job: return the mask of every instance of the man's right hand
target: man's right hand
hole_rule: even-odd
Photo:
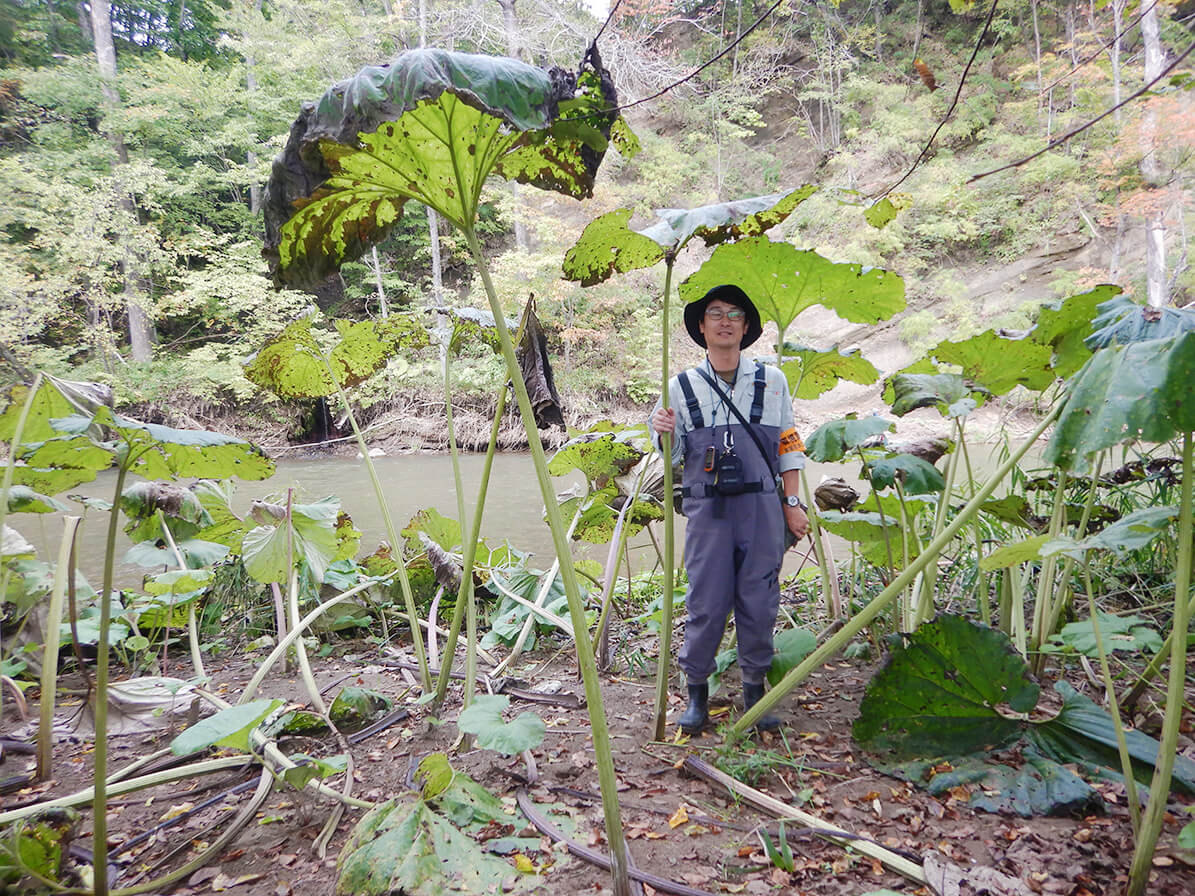
[[[667,434],[674,434],[676,427],[676,413],[674,409],[660,409],[655,410],[651,418],[651,424],[654,431],[660,435]]]

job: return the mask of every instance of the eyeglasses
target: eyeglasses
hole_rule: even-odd
[[[707,308],[704,316],[708,319],[714,321],[720,321],[724,317],[732,322],[737,322],[744,319],[746,312],[741,309],[733,309],[726,311],[720,308]]]

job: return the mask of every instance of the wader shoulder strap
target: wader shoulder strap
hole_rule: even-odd
[[[682,371],[678,376],[678,381],[685,398],[688,412],[691,420],[693,429],[701,429],[705,426],[700,404],[694,393],[688,377],[687,371]]]
[[[750,416],[750,422],[757,425],[762,421],[766,383],[766,373],[762,364],[757,361],[754,385],[754,393]]]

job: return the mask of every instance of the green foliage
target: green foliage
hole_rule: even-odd
[[[840,350],[837,346],[822,351],[788,343],[783,346],[784,363],[779,367],[785,375],[792,398],[809,400],[816,398],[833,388],[844,380],[864,385],[872,384],[879,378],[879,372],[872,363],[860,355],[857,349]]]
[[[363,728],[392,707],[393,701],[384,695],[366,688],[355,686],[347,686],[342,688],[328,709],[329,718],[340,730],[353,731]]]
[[[546,726],[540,717],[530,712],[523,712],[510,722],[504,720],[502,714],[509,707],[510,699],[504,695],[479,695],[460,714],[457,725],[462,731],[475,736],[479,747],[493,750],[507,756],[516,755],[540,745],[544,737]]]
[[[170,742],[170,749],[175,755],[182,756],[190,755],[212,746],[221,746],[247,753],[250,748],[250,736],[270,715],[283,705],[283,701],[275,699],[261,699],[223,709],[189,727]]]
[[[703,267],[680,284],[680,295],[687,302],[697,300],[711,288],[724,283],[736,283],[751,296],[764,319],[774,321],[783,333],[801,311],[818,303],[851,322],[876,323],[904,309],[904,282],[898,275],[878,269],[868,270],[857,264],[835,264],[812,250],[799,250],[790,244],[773,242],[764,237],[755,237],[719,246]]]
[[[434,754],[421,761],[417,775],[423,782],[422,794],[408,794],[382,804],[366,814],[351,833],[338,860],[337,893],[358,896],[382,896],[396,892],[416,893],[438,891],[468,894],[492,893],[499,887],[521,891],[540,887],[542,882],[530,875],[518,876],[506,860],[482,848],[476,838],[485,827],[508,824],[509,818],[500,802],[463,773],[453,770],[444,754]],[[536,844],[516,842],[516,848],[536,849]]]
[[[1071,380],[1066,403],[1046,452],[1047,460],[1069,470],[1079,459],[1124,441],[1138,439],[1148,442],[1164,442],[1183,432],[1195,431],[1195,406],[1189,400],[1190,384],[1195,376],[1195,333],[1189,332],[1181,336],[1106,348],[1095,354]]]

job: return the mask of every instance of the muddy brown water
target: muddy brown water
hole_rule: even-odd
[[[370,554],[385,537],[385,525],[363,459],[348,457],[319,457],[279,461],[276,475],[262,482],[234,481],[233,510],[243,518],[256,498],[283,501],[291,488],[296,502],[311,502],[334,494],[362,533],[360,555]],[[551,537],[543,516],[543,503],[529,453],[496,454],[482,521],[482,536],[492,548],[506,542],[533,555],[532,566],[547,568],[555,557]],[[454,520],[459,514],[450,457],[446,454],[412,454],[374,458],[393,522],[401,530],[420,509],[433,508]],[[93,509],[85,511],[79,546],[80,569],[95,588],[101,581],[108,515]],[[62,529],[60,515],[20,514],[7,521],[36,547],[41,558],[54,562]],[[481,479],[484,455],[467,454],[460,457],[466,510],[472,515]],[[810,464],[805,473],[813,486],[825,477],[842,476],[864,495],[869,490],[857,481],[859,463]],[[138,587],[147,570],[122,560],[131,545],[123,531],[118,533],[116,583],[123,587]],[[656,550],[646,530],[633,537],[628,545],[634,570],[649,570],[658,563]],[[74,490],[72,494],[111,500],[116,475],[108,473]],[[608,545],[574,544],[574,555],[606,564]],[[579,473],[552,479],[559,494],[582,482]],[[786,556],[784,571],[789,576],[803,563],[801,553],[795,549]],[[678,562],[682,561],[684,518],[676,516]],[[835,555],[847,556],[850,550],[844,543],[836,545]],[[662,528],[656,535],[662,544]]]

